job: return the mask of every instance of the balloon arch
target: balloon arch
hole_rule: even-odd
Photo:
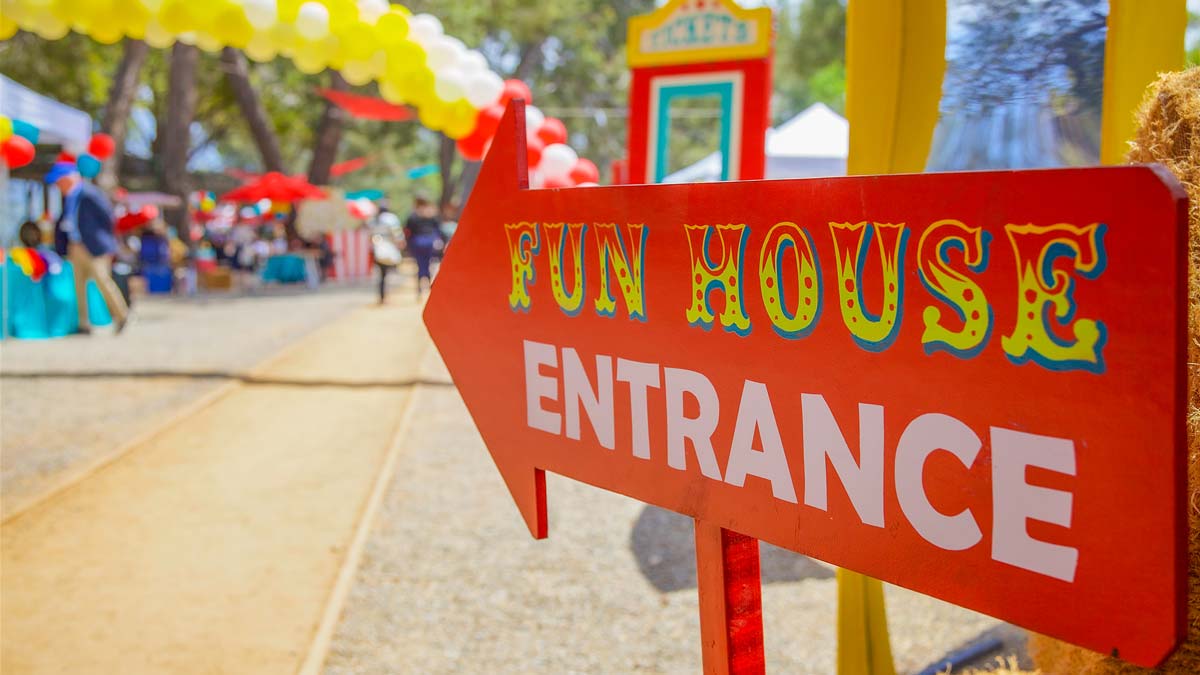
[[[483,55],[444,33],[440,20],[429,14],[412,15],[405,7],[382,0],[78,0],[0,0],[0,41],[10,38],[20,28],[50,40],[62,39],[71,29],[108,45],[127,37],[142,40],[154,48],[165,48],[179,41],[213,53],[227,46],[242,50],[249,58],[262,63],[283,55],[301,71],[312,75],[332,67],[352,86],[377,81],[381,96],[392,103],[412,105],[424,125],[455,140],[459,151],[467,160],[479,160],[486,153],[508,99],[515,97],[531,100],[529,88],[519,80],[504,80],[490,69]],[[526,107],[531,185],[561,188],[598,181],[598,168],[566,145],[567,131],[561,120],[546,117],[532,105]]]

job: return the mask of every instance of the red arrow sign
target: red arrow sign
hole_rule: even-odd
[[[523,115],[508,110],[424,313],[427,325],[533,535],[546,535],[545,470],[580,480],[1146,666],[1161,662],[1184,635],[1186,577],[1184,440],[1185,198],[1175,182],[1154,166],[541,190],[526,190]]]

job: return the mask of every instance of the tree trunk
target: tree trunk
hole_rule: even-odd
[[[327,185],[331,178],[331,169],[336,159],[339,144],[341,139],[345,117],[345,112],[331,101],[327,101],[324,111],[318,124],[312,157],[308,173],[308,180],[315,185]],[[348,85],[339,73],[331,71],[330,89],[337,91],[347,91]]]
[[[227,47],[222,50],[221,59],[226,77],[232,89],[238,105],[249,126],[252,136],[261,156],[265,171],[284,172],[284,164],[278,138],[268,118],[267,113],[249,79],[248,66],[244,56],[238,49]]]
[[[186,243],[191,244],[188,230],[187,205],[188,189],[186,168],[190,143],[190,129],[197,105],[196,74],[199,53],[196,47],[177,42],[172,49],[169,75],[165,130],[162,140],[163,167],[162,182],[164,191],[182,198],[183,207],[166,210],[167,221],[176,228],[180,236]]]
[[[455,141],[443,134],[439,134],[439,169],[442,187],[438,202],[440,213],[446,206],[452,202],[458,186],[460,176],[454,176],[454,161],[457,155]]]
[[[123,56],[114,76],[107,101],[102,116],[101,129],[113,138],[115,146],[114,154],[104,163],[96,182],[104,190],[110,192],[116,188],[123,154],[131,107],[137,92],[141,71],[148,53],[148,45],[141,40],[125,39]]]

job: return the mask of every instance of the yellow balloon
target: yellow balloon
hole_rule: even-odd
[[[299,6],[306,0],[277,0],[277,12],[280,23],[293,24],[298,16]]]
[[[360,21],[355,21],[347,24],[337,34],[342,45],[348,60],[366,60],[378,49],[379,45],[372,27]]]
[[[348,83],[354,86],[360,86],[369,83],[373,78],[372,66],[369,62],[358,60],[348,60],[339,67],[339,72]]]
[[[40,11],[32,23],[33,31],[41,38],[52,41],[61,39],[67,35],[70,31],[70,26],[65,22],[59,19],[46,11]]]
[[[386,47],[398,44],[408,36],[408,22],[406,14],[399,5],[392,5],[390,11],[378,19],[375,28],[379,43]]]
[[[240,9],[231,7],[216,18],[212,25],[212,33],[218,40],[227,45],[243,50],[254,36],[256,32]]]
[[[273,60],[277,54],[277,47],[273,41],[270,33],[256,33],[247,43],[244,49],[245,54],[251,59],[257,62],[267,62]]]
[[[120,16],[115,12],[113,7],[109,5],[107,13],[93,17],[90,33],[91,37],[102,44],[114,44],[123,38],[123,27]]]
[[[175,38],[173,34],[165,29],[157,20],[152,18],[146,24],[143,38],[148,45],[157,49],[167,48],[175,42]]]
[[[162,27],[169,32],[178,36],[184,33],[197,30],[199,26],[198,17],[193,13],[191,8],[193,4],[187,0],[165,0],[158,14],[158,20]]]
[[[78,24],[82,26],[90,26],[92,15],[91,6],[84,0],[55,0],[49,3],[42,3],[56,18],[69,24]]]
[[[0,114],[0,144],[8,140],[13,134],[12,120],[9,118]]]
[[[299,40],[292,58],[298,70],[307,74],[315,74],[323,71],[328,65],[328,55],[322,44],[303,40]]]
[[[384,79],[379,82],[379,88],[380,96],[389,103],[398,105],[408,102],[404,96],[402,90],[395,84],[389,80]]]
[[[431,97],[418,108],[418,116],[423,125],[432,130],[437,131],[441,131],[446,124],[449,113],[448,107],[446,103],[435,97]]]
[[[207,32],[203,32],[196,35],[196,46],[207,53],[216,53],[221,51],[224,46],[223,42],[215,36]]]
[[[292,25],[285,23],[282,20],[274,25],[269,31],[272,41],[279,53],[286,54],[294,52],[296,46],[300,38]]]
[[[420,46],[410,40],[404,39],[393,45],[388,46],[385,50],[387,61],[387,73],[405,73],[425,68],[425,52]]]
[[[445,133],[452,139],[457,140],[470,134],[474,129],[477,112],[465,99],[459,99],[450,105],[450,112],[447,119]]]
[[[358,8],[354,0],[322,0],[329,13],[329,27],[331,32],[338,33],[342,32],[348,25],[358,20],[359,16]]]
[[[6,16],[0,16],[0,41],[6,40],[12,37],[17,32],[19,28],[16,22]]]

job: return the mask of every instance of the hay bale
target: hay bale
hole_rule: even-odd
[[[1188,601],[1189,611],[1189,630],[1184,644],[1159,669],[1147,669],[1041,636],[1032,635],[1028,647],[1036,665],[1048,675],[1128,675],[1146,673],[1200,673],[1200,378],[1197,369],[1200,365],[1200,67],[1182,72],[1165,74],[1151,87],[1139,113],[1139,129],[1127,160],[1136,163],[1158,162],[1170,169],[1186,188],[1190,201],[1189,223],[1188,414],[1190,557]]]

